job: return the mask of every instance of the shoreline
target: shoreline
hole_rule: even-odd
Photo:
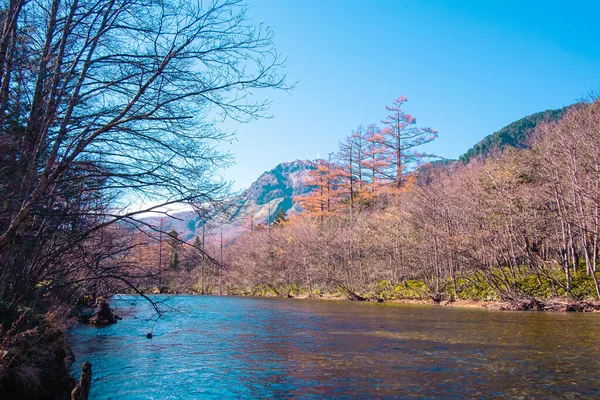
[[[473,308],[502,311],[537,311],[560,312],[572,312],[595,313],[600,312],[600,303],[592,300],[577,300],[562,298],[556,298],[540,299],[533,297],[512,301],[488,300],[478,300],[458,299],[450,301],[447,300],[436,303],[431,300],[425,299],[377,299],[367,298],[358,300],[349,297],[332,294],[322,294],[315,296],[310,296],[305,293],[294,296],[278,296],[274,294],[210,294],[188,293],[183,292],[181,293],[164,293],[164,295],[219,296],[269,298],[308,300],[343,301],[344,302],[365,302],[403,304],[415,304],[448,307]]]
[[[370,300],[360,301],[353,300],[346,297],[331,295],[314,296],[310,297],[306,294],[302,294],[297,296],[287,297],[291,299],[306,300],[320,300],[331,301],[354,302],[382,303],[403,304],[412,304],[436,306],[448,307],[477,308],[495,310],[500,310],[510,304],[509,302],[473,300],[465,300],[461,299],[452,301],[453,302],[444,301],[436,304],[430,300],[420,299],[393,299],[377,301]],[[284,298],[286,297],[271,295],[258,295],[254,296],[238,295],[226,295],[229,296],[271,298]]]
[[[537,299],[533,297],[516,301],[497,301],[469,300],[459,299],[451,301],[443,301],[436,303],[429,300],[419,299],[395,299],[376,301],[375,302],[401,304],[415,304],[448,307],[475,308],[502,311],[535,311],[596,313],[600,312],[600,304],[592,301],[563,299],[564,298]],[[326,295],[319,297],[310,297],[307,295],[292,296],[292,298],[304,300],[324,300],[357,301],[348,298],[330,295]],[[364,300],[369,302],[373,302],[372,300]]]
[[[248,297],[280,299],[317,300],[353,302],[407,304],[415,304],[448,307],[475,308],[500,311],[539,311],[562,312],[582,312],[587,313],[600,312],[600,303],[595,300],[577,300],[557,297],[553,298],[541,299],[534,297],[526,297],[512,301],[490,300],[475,300],[463,299],[443,300],[437,303],[430,299],[419,299],[403,298],[389,299],[367,298],[362,297],[354,298],[337,294],[327,293],[309,296],[306,292],[296,295],[279,296],[273,293],[255,294],[250,293],[204,294],[183,291],[178,293],[161,293],[160,295],[171,296],[183,295],[190,296],[203,296]],[[158,293],[147,293],[151,295],[159,295]]]

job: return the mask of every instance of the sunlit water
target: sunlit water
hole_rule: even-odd
[[[125,318],[117,324],[106,328],[80,327],[71,330],[71,341],[77,358],[72,371],[77,375],[83,361],[90,360],[93,366],[92,399],[315,398],[548,398],[600,398],[600,314],[509,312],[431,306],[227,297],[176,296],[167,300],[167,304],[175,308],[160,321],[148,320],[154,315],[147,303],[130,297],[113,300],[112,307]],[[145,334],[153,329],[154,337],[148,340]]]

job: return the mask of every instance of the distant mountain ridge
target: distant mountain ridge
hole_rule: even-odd
[[[289,214],[298,213],[300,209],[297,204],[293,201],[294,197],[301,196],[310,192],[311,188],[305,185],[306,178],[309,172],[315,168],[314,162],[306,160],[296,160],[289,162],[281,163],[271,170],[264,173],[247,189],[238,197],[240,201],[238,215],[245,215],[249,218],[253,218],[258,223],[270,223],[276,211],[280,208],[285,212]]]
[[[261,205],[278,202],[285,212],[293,208],[292,199],[296,196],[300,196],[309,192],[310,188],[305,185],[305,179],[309,171],[315,169],[314,163],[307,160],[297,160],[289,162],[281,163],[271,170],[262,174],[249,188],[244,191],[240,197],[246,205],[250,204]]]

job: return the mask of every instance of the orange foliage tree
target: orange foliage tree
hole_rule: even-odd
[[[306,195],[295,199],[295,201],[299,202],[303,209],[313,214],[317,215],[322,219],[327,215],[329,215],[339,209],[340,194],[339,185],[342,173],[340,167],[331,162],[331,155],[328,161],[320,159],[316,161],[316,168],[310,171],[305,185],[315,187],[312,191]]]
[[[385,153],[389,161],[390,168],[386,169],[387,175],[390,180],[393,180],[397,188],[403,187],[405,177],[421,160],[434,158],[434,155],[416,151],[416,148],[432,141],[437,137],[437,131],[427,127],[416,127],[416,118],[402,110],[402,106],[407,100],[407,96],[401,96],[395,100],[391,106],[386,106],[386,109],[389,113],[386,119],[381,122],[387,126],[381,132],[381,139],[378,139],[382,146],[386,149]]]

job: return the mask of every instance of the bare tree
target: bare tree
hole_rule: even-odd
[[[215,170],[229,161],[215,147],[229,135],[217,129],[215,123],[226,118],[248,121],[265,115],[268,101],[253,102],[254,89],[285,88],[281,61],[272,44],[272,32],[267,28],[253,26],[246,18],[244,5],[238,0],[216,0],[208,2],[189,0],[158,1],[116,0],[44,0],[37,2],[10,0],[1,13],[0,62],[0,145],[4,151],[0,162],[0,195],[3,199],[0,212],[0,297],[14,303],[47,275],[47,254],[62,254],[65,247],[83,244],[104,228],[118,222],[137,225],[140,213],[178,202],[201,204],[219,199],[227,185],[215,178]],[[28,282],[21,288],[10,283],[21,280]]]

